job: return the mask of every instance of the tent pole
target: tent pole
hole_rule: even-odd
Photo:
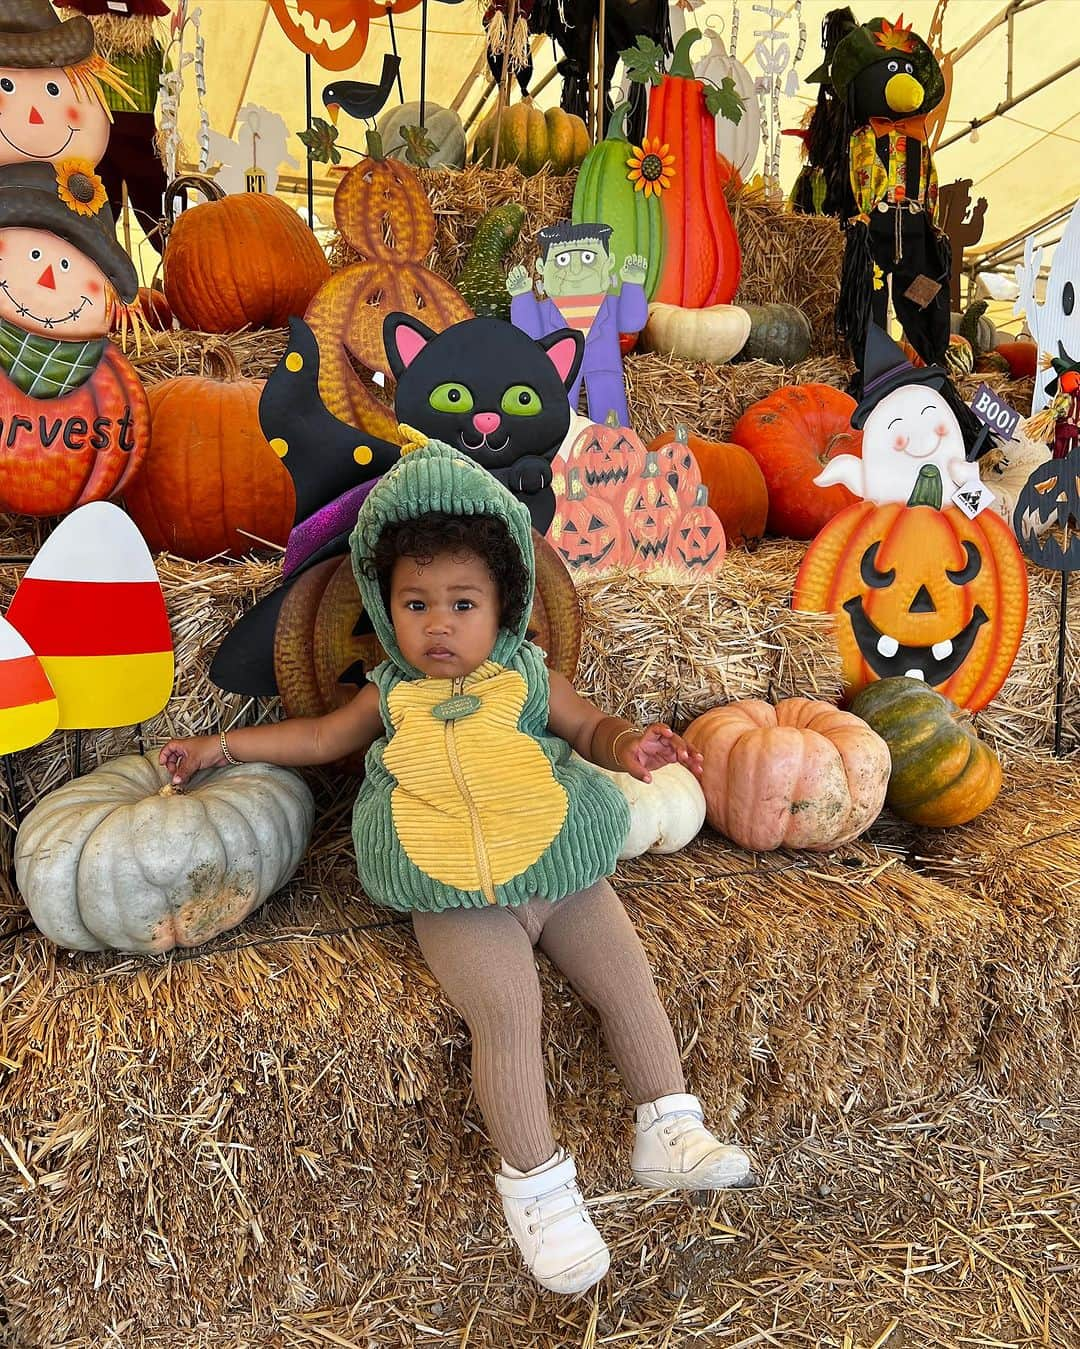
[[[392,7],[388,4],[386,10],[386,15],[388,23],[392,47],[392,52],[394,56],[398,56],[398,52]],[[404,99],[403,86],[399,66],[396,75],[396,81],[399,97],[399,102],[403,105],[405,101]]]
[[[1080,67],[1080,57],[1055,72],[1022,93],[997,105],[992,111],[983,117],[972,119],[964,129],[940,141],[936,148],[938,152],[950,145],[969,136],[971,132],[1009,111],[1030,97],[1046,88],[1073,71]]]
[[[305,89],[307,129],[311,129],[313,112],[312,101],[312,59],[309,53],[305,55]],[[308,222],[310,227],[313,231],[315,224],[314,205],[314,183],[313,162],[309,154],[306,158]]]

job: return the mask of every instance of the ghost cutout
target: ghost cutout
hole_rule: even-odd
[[[1079,200],[1072,211],[1060,241],[1055,248],[1042,305],[1036,301],[1036,289],[1044,249],[1035,247],[1033,235],[1025,241],[1024,262],[1015,268],[1019,294],[1014,309],[1015,314],[1025,314],[1027,326],[1038,345],[1039,353],[1032,403],[1032,413],[1038,412],[1049,403],[1057,391],[1062,366],[1080,369],[1080,207]],[[1043,368],[1054,360],[1058,367]]]
[[[966,461],[963,434],[955,414],[939,389],[946,379],[945,372],[934,367],[913,368],[898,347],[882,330],[872,325],[866,344],[864,397],[852,417],[852,426],[863,430],[862,459],[851,455],[835,455],[813,482],[820,487],[842,484],[858,497],[877,504],[908,503],[922,470],[930,465],[939,472],[946,502],[960,485],[979,480],[978,464]]]

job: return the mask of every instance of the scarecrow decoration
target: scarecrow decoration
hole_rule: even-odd
[[[824,27],[825,63],[808,78],[823,85],[817,107],[804,135],[808,159],[792,196],[797,209],[838,215],[845,226],[846,245],[836,322],[860,362],[870,322],[886,328],[889,298],[910,345],[929,366],[943,363],[949,339],[951,255],[947,237],[937,228],[937,178],[927,138],[926,117],[945,97],[945,81],[939,64],[927,43],[901,22],[878,18],[858,25],[849,9],[829,13]]]
[[[136,297],[138,276],[117,240],[103,182],[84,160],[66,160],[58,163],[14,164],[0,168],[0,510],[41,516],[56,515],[121,492],[143,460],[149,441],[149,407],[141,382],[122,353],[105,340],[116,299],[128,303]]]
[[[166,0],[56,0],[57,7],[76,16],[67,22],[83,22],[92,33],[98,51],[123,78],[124,88],[105,87],[103,100],[112,120],[112,133],[99,167],[113,215],[120,216],[126,187],[127,200],[152,246],[160,253],[162,245],[160,230],[166,181],[164,169],[155,147],[155,114],[164,63],[164,35],[161,21],[171,13]]]
[[[796,579],[792,605],[796,610],[834,614],[846,694],[853,694],[874,680],[900,676],[922,680],[964,708],[980,710],[996,695],[1012,666],[1024,628],[1027,611],[1027,572],[1009,524],[985,507],[992,494],[981,487],[975,464],[966,465],[961,430],[941,391],[947,380],[942,368],[913,368],[884,332],[871,328],[867,352],[865,395],[852,416],[852,426],[863,429],[863,462],[841,455],[815,480],[820,486],[840,481],[865,498],[832,517],[811,543]]]
[[[511,296],[511,321],[534,339],[542,339],[568,327],[584,335],[584,353],[577,378],[569,389],[570,407],[576,411],[581,384],[585,383],[591,419],[602,423],[613,412],[619,425],[629,425],[619,334],[640,332],[649,317],[644,285],[648,272],[648,259],[634,253],[626,257],[617,275],[610,249],[612,227],[608,224],[563,222],[537,231],[540,255],[536,262],[538,298],[534,293],[526,268],[518,264],[510,272],[506,284]]]

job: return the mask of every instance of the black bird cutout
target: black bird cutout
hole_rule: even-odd
[[[352,80],[339,80],[325,86],[322,92],[322,99],[333,123],[337,124],[339,111],[343,110],[349,116],[364,122],[373,120],[384,106],[392,90],[400,65],[400,56],[386,53],[383,58],[382,74],[378,85]]]

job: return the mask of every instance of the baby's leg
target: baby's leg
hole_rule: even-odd
[[[413,912],[414,929],[425,960],[448,997],[468,1024],[472,1037],[473,1086],[492,1142],[512,1168],[527,1172],[549,1160],[557,1150],[549,1122],[540,1035],[541,995],[531,940],[516,917],[504,907],[481,909],[452,909],[437,913]]]
[[[588,889],[553,904],[538,944],[570,982],[579,996],[599,1013],[609,1050],[636,1104],[641,1104],[686,1091],[680,1058],[671,1025],[658,996],[650,966],[630,918],[608,882],[602,879]]]

